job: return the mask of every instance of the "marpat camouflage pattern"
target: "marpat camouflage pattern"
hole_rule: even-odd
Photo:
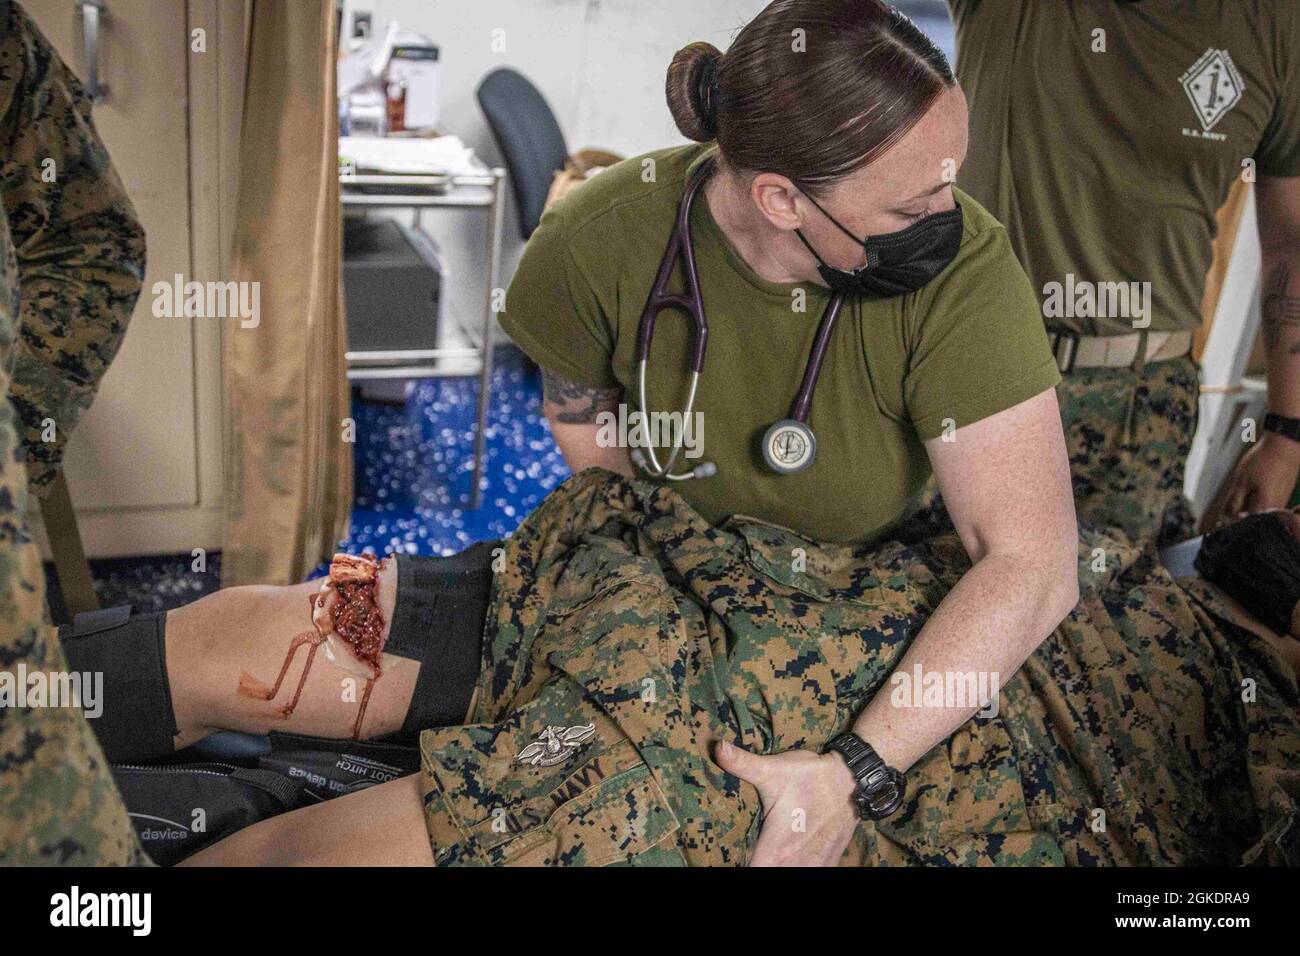
[[[39,553],[26,527],[29,460],[33,489],[44,489],[55,477],[66,437],[81,407],[88,406],[99,380],[120,343],[143,278],[144,236],[90,121],[90,105],[81,87],[18,5],[0,0],[0,134],[4,139],[0,184],[6,216],[0,221],[0,385],[9,400],[0,402],[0,671],[67,671],[54,629],[45,620],[44,581]],[[91,727],[81,711],[73,708],[0,706],[0,865],[114,865],[147,863]],[[42,421],[55,420],[58,440],[42,442]],[[53,168],[53,181],[45,181],[42,171]]]
[[[712,528],[672,489],[592,469],[573,477],[548,497],[510,540],[488,615],[483,673],[470,726],[428,730],[421,737],[427,821],[436,862],[443,865],[744,865],[756,843],[762,815],[757,792],[713,763],[712,746],[722,738],[763,755],[798,748],[820,750],[877,693],[890,693],[888,676],[924,622],[969,564],[956,536],[870,547],[822,546],[781,528],[741,517]],[[1204,584],[1171,580],[1152,551],[1093,531],[1079,540],[1082,601],[1018,673],[1004,680],[997,714],[974,717],[909,771],[905,804],[894,817],[861,827],[843,862],[862,865],[1064,864],[1187,865],[1300,862],[1300,701],[1294,676],[1268,644],[1234,624]],[[553,764],[516,759],[549,732],[590,725],[596,730]]]

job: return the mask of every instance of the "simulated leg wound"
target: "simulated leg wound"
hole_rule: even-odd
[[[323,646],[325,655],[331,662],[364,678],[366,682],[352,731],[353,739],[360,738],[366,710],[374,684],[382,675],[382,658],[385,641],[385,621],[379,601],[378,578],[388,559],[377,561],[368,557],[336,554],[332,560],[329,575],[316,594],[309,596],[308,629],[293,637],[275,682],[269,687],[247,672],[241,674],[238,693],[250,698],[271,701],[279,695],[292,662],[299,649],[305,645],[308,649],[305,663],[290,700],[279,710],[286,719],[296,708],[317,653]]]

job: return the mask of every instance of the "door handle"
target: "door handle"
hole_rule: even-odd
[[[92,102],[101,102],[109,92],[109,86],[100,82],[100,68],[103,22],[106,12],[105,0],[77,0],[75,7],[80,14],[85,62],[85,89]]]

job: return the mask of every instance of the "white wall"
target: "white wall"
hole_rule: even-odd
[[[345,0],[343,30],[349,36],[353,10],[371,11],[377,33],[395,18],[404,28],[428,35],[440,48],[442,68],[441,127],[461,137],[491,164],[503,163],[474,96],[478,83],[493,69],[506,65],[523,73],[542,91],[557,116],[571,150],[596,146],[627,155],[684,142],[672,123],[663,94],[666,69],[675,51],[693,40],[705,40],[725,50],[735,32],[766,4],[763,0],[416,0]],[[444,250],[453,278],[447,306],[476,324],[485,306],[482,245],[485,216],[480,212],[441,210],[425,215],[424,225]],[[509,279],[522,247],[512,195],[506,209],[503,277]],[[493,52],[493,30],[504,30],[505,52]]]

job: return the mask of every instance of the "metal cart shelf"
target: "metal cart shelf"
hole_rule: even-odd
[[[347,353],[348,377],[351,381],[404,378],[462,377],[477,374],[479,381],[476,414],[473,474],[469,508],[479,508],[485,459],[486,421],[490,402],[495,316],[493,309],[494,290],[498,289],[503,225],[503,192],[506,173],[502,168],[485,169],[481,174],[465,175],[402,176],[344,172],[340,177],[341,199],[343,209],[411,209],[413,225],[418,228],[425,210],[440,208],[481,208],[488,211],[486,297],[482,327],[477,335],[453,313],[452,318],[472,344],[468,347]],[[477,361],[477,369],[447,371],[445,365],[448,360]]]

